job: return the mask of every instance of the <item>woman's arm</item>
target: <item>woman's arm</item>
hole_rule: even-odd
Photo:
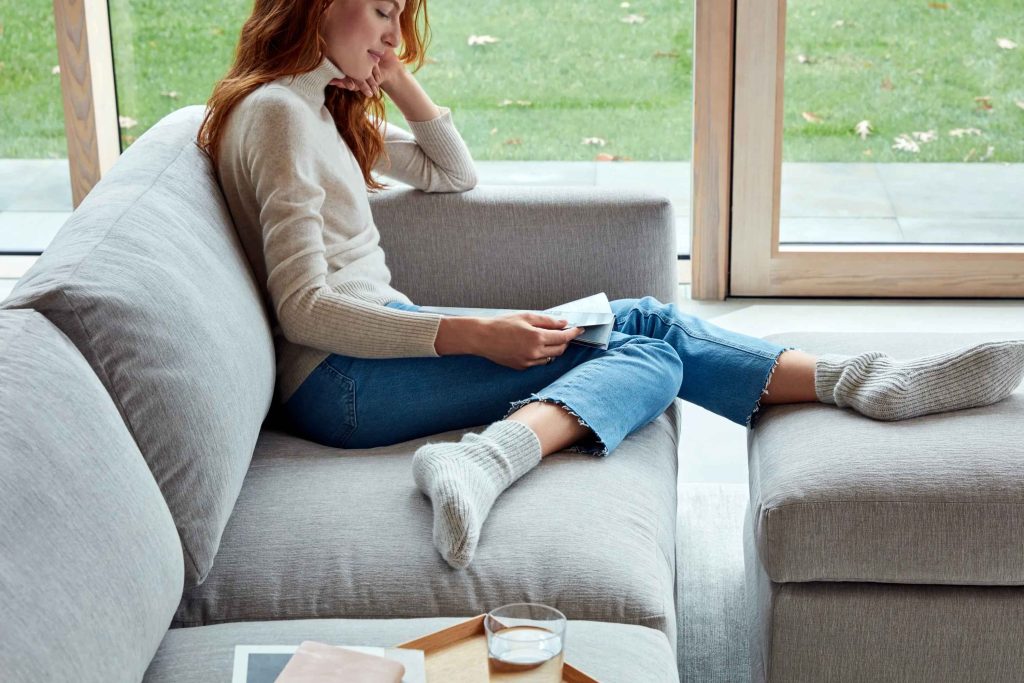
[[[403,68],[381,85],[381,89],[389,96],[402,113],[406,120],[410,122],[429,121],[441,116],[441,111],[433,102],[412,74]]]

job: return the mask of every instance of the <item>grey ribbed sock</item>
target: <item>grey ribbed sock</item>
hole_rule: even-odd
[[[508,419],[491,424],[482,434],[466,434],[460,442],[428,444],[418,449],[413,459],[413,475],[419,489],[431,499],[434,513],[433,536],[435,545],[442,556],[452,567],[461,569],[467,566],[473,558],[479,540],[481,528],[497,496],[520,477],[538,464],[541,458],[541,447],[537,435],[525,424]]]
[[[1004,399],[1014,391],[1024,377],[1024,340],[985,343],[953,351],[905,361],[897,361],[877,351],[850,357],[833,355],[819,356],[815,370],[815,390],[819,401],[843,407],[850,407],[862,414],[880,420],[901,420],[934,413],[988,405]]]

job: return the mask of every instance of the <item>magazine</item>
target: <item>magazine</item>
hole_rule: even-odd
[[[231,683],[273,683],[284,669],[288,662],[299,647],[298,645],[236,645]],[[340,646],[347,649],[388,658],[402,663],[405,667],[405,674],[402,679],[402,683],[426,683],[426,674],[424,654],[421,650],[387,647],[346,646]]]
[[[512,309],[420,306],[422,311],[454,316],[495,317],[512,313],[529,312],[540,313],[568,321],[568,327],[583,327],[587,330],[569,342],[586,346],[604,349],[608,349],[608,341],[614,326],[614,315],[605,292],[597,294],[540,311],[525,309]]]

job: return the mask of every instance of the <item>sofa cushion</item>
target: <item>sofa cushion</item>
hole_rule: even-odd
[[[759,558],[774,582],[817,581],[860,581],[947,584],[1024,584],[1024,385],[1005,401],[985,407],[928,416],[900,422],[879,422],[833,406],[810,404],[769,407],[749,436],[750,499]],[[988,340],[1021,337],[1007,334],[808,334],[777,334],[770,339],[815,353],[855,353],[877,349],[898,358],[918,357]]]
[[[72,343],[40,313],[25,311],[0,311],[0,519],[0,678],[6,681],[112,681],[139,680],[160,643],[183,588],[183,559],[173,521],[151,473],[100,381]]]
[[[304,639],[336,644],[379,646],[396,645],[459,623],[464,618],[419,618],[403,620],[366,619],[362,620],[305,620],[282,622],[238,623],[170,630],[145,675],[144,683],[203,683],[232,680],[234,645],[299,645]],[[679,681],[671,648],[664,634],[655,630],[637,626],[570,620],[566,629],[565,660],[603,683],[670,683]]]
[[[209,164],[193,141],[202,107],[170,115],[135,142],[90,193],[4,303],[5,308],[35,308],[45,315],[75,343],[106,387],[157,480],[174,517],[185,553],[187,584],[200,583],[211,565],[223,528],[239,490],[274,389],[274,346],[265,310]]]
[[[273,619],[444,616],[475,614],[503,604],[523,601],[548,603],[572,618],[637,624],[659,629],[674,639],[674,553],[678,401],[667,412],[629,437],[607,459],[567,453],[548,458],[499,497],[486,522],[475,558],[465,571],[452,570],[433,547],[431,502],[414,487],[410,459],[417,448],[427,442],[458,441],[466,429],[369,450],[334,450],[275,431],[264,431],[213,568],[204,585],[185,593],[175,625],[193,626],[219,622]]]

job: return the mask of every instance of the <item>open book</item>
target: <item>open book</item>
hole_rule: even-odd
[[[470,308],[421,306],[422,311],[454,316],[495,317],[511,313],[526,312],[540,313],[568,321],[568,327],[583,327],[587,330],[569,343],[604,349],[608,349],[608,341],[614,326],[614,315],[605,292],[597,294],[540,311],[527,309]]]

